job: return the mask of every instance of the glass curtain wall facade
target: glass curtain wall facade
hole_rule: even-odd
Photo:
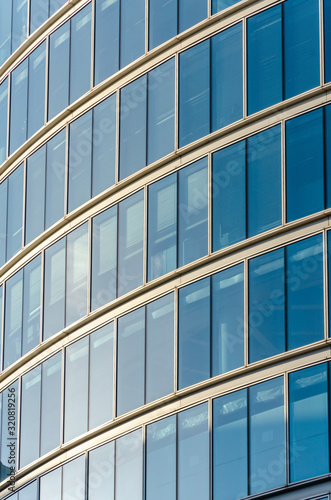
[[[10,0],[0,3],[0,500],[236,500],[247,499],[331,500],[331,227],[331,2],[327,0],[105,0]]]

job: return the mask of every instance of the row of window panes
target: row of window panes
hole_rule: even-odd
[[[88,500],[119,499],[142,500],[144,490],[146,500],[175,499],[180,500],[208,498],[210,494],[210,469],[212,480],[212,494],[215,499],[233,500],[281,487],[287,484],[330,473],[329,453],[330,443],[329,415],[330,411],[330,366],[328,362],[289,373],[285,380],[288,387],[288,400],[285,405],[284,377],[279,377],[212,399],[212,453],[210,453],[209,418],[208,402],[206,402],[145,426],[143,439],[143,429],[138,429],[115,440],[88,452]],[[71,493],[80,493],[79,498],[85,498],[85,458],[81,457],[41,477],[39,499],[61,498],[61,487],[66,467],[71,471]],[[143,474],[144,457],[145,461],[145,473]]]

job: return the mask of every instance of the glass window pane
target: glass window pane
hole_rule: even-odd
[[[324,106],[324,143],[325,151],[324,149],[325,159],[325,173],[326,195],[326,208],[331,207],[331,106]]]
[[[45,475],[41,476],[40,481],[40,500],[61,500],[61,490],[62,468],[60,467]]]
[[[186,145],[210,133],[210,40],[208,39],[179,54],[179,147]]]
[[[113,441],[103,446],[97,448],[89,452],[88,471],[88,500],[101,500],[105,499],[110,500],[114,500],[114,441]]]
[[[0,165],[6,160],[7,154],[7,127],[8,105],[8,77],[0,84]],[[0,47],[0,53],[1,51],[1,45]],[[0,20],[0,25],[2,21]],[[1,20],[1,16],[0,14],[0,18]],[[0,32],[1,34],[1,27]]]
[[[28,57],[11,73],[11,91],[10,114],[10,155],[25,142],[27,137],[27,113],[28,91]]]
[[[114,336],[114,324],[110,323],[94,332],[90,336],[90,368],[89,381],[91,390],[89,404],[89,430],[112,419],[113,417],[113,388],[114,384],[113,380]]]
[[[146,403],[166,395],[174,391],[174,297],[172,293],[151,303],[146,306]]]
[[[18,436],[17,432],[18,414],[19,393],[18,390],[18,381],[16,381],[2,392],[2,423],[1,446],[1,466],[0,470],[1,476],[1,481],[7,479],[13,469],[17,471],[17,440]],[[16,424],[15,427],[8,425],[8,411],[14,411],[12,415]],[[8,443],[15,441],[15,445],[10,447],[8,447]],[[9,455],[11,451],[15,453],[15,457]],[[15,463],[12,463],[13,459]]]
[[[244,365],[244,265],[240,264],[231,268],[225,270],[212,276],[212,376],[227,372]]]
[[[65,300],[65,279],[66,257],[66,239],[63,238],[45,250],[45,265],[43,315],[43,340],[47,339],[64,328]]]
[[[207,0],[179,0],[179,33],[187,29],[201,21],[207,17]]]
[[[213,400],[213,488],[214,498],[221,500],[235,500],[248,495],[248,459],[247,440],[248,436],[247,415],[247,391],[244,389]]]
[[[231,6],[237,3],[238,3],[239,0],[212,0],[212,14],[214,14]]]
[[[12,2],[10,1],[0,2],[0,67],[11,54],[11,43],[12,11]]]
[[[88,91],[90,90],[91,68],[91,2],[89,4],[72,17],[71,21],[70,70],[70,103],[72,103]]]
[[[40,325],[41,303],[41,254],[24,267],[24,280],[23,313],[23,335],[22,356],[40,343]]]
[[[178,265],[179,267],[202,257],[208,253],[208,159],[206,157],[179,171],[178,177],[179,187],[178,224]]]
[[[12,23],[12,53],[24,42],[27,37],[27,0],[13,0]]]
[[[179,295],[178,342],[178,388],[180,389],[210,378],[210,279],[206,278],[197,282],[179,289]]]
[[[284,20],[284,70],[285,92],[285,99],[289,98],[319,85],[320,81],[319,54],[319,4],[318,0],[288,0],[283,4]]]
[[[209,498],[209,443],[208,420],[208,405],[205,403],[189,409],[178,414],[178,496],[178,500],[198,500]]]
[[[142,307],[118,319],[117,369],[117,416],[144,405],[145,400],[144,388],[145,376],[145,308]]]
[[[4,288],[1,284],[0,289],[0,337],[2,341],[3,336],[2,338],[3,317],[3,292]],[[0,396],[0,417],[1,415],[1,394]],[[0,420],[0,433],[1,431],[1,418]],[[1,350],[1,341],[0,342],[0,352]],[[0,360],[0,367],[1,365],[1,358]]]
[[[287,216],[287,221],[291,221],[319,211],[324,209],[324,167],[323,124],[323,112],[322,108],[293,119],[286,122],[286,176]]]
[[[144,54],[145,50],[145,0],[121,0],[121,5],[120,48],[120,67],[122,68]]]
[[[177,35],[177,0],[149,0],[149,50],[154,48],[173,37]]]
[[[5,294],[5,317],[4,340],[4,359],[3,368],[5,369],[21,357],[22,327],[23,292],[23,270],[21,270],[13,276],[6,282]]]
[[[34,32],[37,29],[48,19],[49,15],[49,0],[30,0],[30,34]]]
[[[28,138],[30,137],[44,125],[45,119],[45,97],[46,63],[46,42],[44,42],[36,49],[32,53],[29,57],[29,62],[28,113]]]
[[[121,180],[138,171],[146,166],[146,130],[147,125],[146,120],[147,92],[146,93],[147,80],[147,76],[144,75],[121,89],[120,94],[120,156],[119,160],[120,164],[120,180]]]
[[[322,235],[320,234],[310,238],[306,239],[286,247],[287,268],[286,272],[287,280],[287,286],[286,290],[287,296],[287,317],[288,349],[292,349],[318,341],[323,339],[324,335],[323,279],[323,250]]]
[[[94,63],[94,85],[98,84],[119,70],[119,8],[120,4],[119,0],[96,0],[95,5],[95,22]]]
[[[177,174],[175,173],[149,186],[148,189],[148,280],[154,279],[175,269],[177,264],[177,260],[176,256],[177,252]]]
[[[50,120],[66,107],[68,105],[69,91],[69,61],[70,39],[70,20],[63,25],[54,32],[54,33],[50,35],[49,46],[49,66],[48,89],[48,119]]]
[[[242,22],[218,34],[211,39],[212,55],[212,83],[212,131],[216,130],[240,119],[243,115],[243,75]]]
[[[51,16],[65,4],[68,0],[49,0],[50,8],[50,16]]]
[[[147,426],[146,463],[146,500],[176,500],[176,416],[174,415]]]
[[[46,175],[46,199],[45,222],[45,229],[47,229],[64,216],[65,167],[66,145],[66,131],[64,129],[46,143],[47,156]]]
[[[40,424],[41,373],[41,369],[40,365],[22,377],[21,417],[20,422],[20,468],[39,458],[40,434],[39,436]]]
[[[142,492],[143,486],[142,482],[143,478],[143,472],[142,474],[143,464],[142,435],[141,429],[139,429],[116,440],[116,482],[116,494],[114,498],[124,500],[142,500]]]
[[[327,364],[326,363],[311,367],[289,374],[289,413],[290,439],[289,443],[290,449],[290,482],[297,481],[327,473],[329,472],[329,457],[328,444],[329,440],[328,421],[328,387]]]
[[[282,52],[282,5],[278,5],[247,19],[247,47],[248,55],[247,59],[248,63],[247,73],[248,101],[248,114],[254,113],[283,100],[283,90],[282,73],[283,69]]]
[[[268,129],[247,139],[247,173],[248,195],[248,237],[255,235],[273,228],[281,224],[282,220],[281,197],[281,125]]]
[[[59,352],[50,358],[42,364],[42,389],[41,412],[41,456],[59,446],[61,441],[61,428],[62,412],[61,408],[62,396],[62,352]]]
[[[7,191],[8,181],[6,178],[0,185],[0,267],[2,267],[6,261],[6,257],[7,235]]]
[[[94,310],[115,299],[116,295],[117,252],[117,206],[113,206],[92,219],[92,260],[91,293],[91,309]]]
[[[118,297],[142,285],[143,281],[143,242],[144,220],[144,194],[142,190],[119,203],[119,221],[118,225],[119,229],[118,242]]]
[[[88,375],[89,353],[89,338],[87,336],[70,345],[66,348],[65,381],[65,403],[64,426],[64,441],[66,442],[84,433],[88,430]]]
[[[21,500],[39,500],[38,493],[37,495],[38,484],[37,479],[30,484],[24,487],[19,491],[18,495],[18,499]]]
[[[284,281],[285,277],[284,262],[284,248],[282,248],[249,260],[249,362],[254,362],[286,351],[285,326],[285,290]]]
[[[331,16],[331,5],[328,0],[324,0],[323,4],[324,18],[324,50],[325,72],[325,82],[330,82],[331,80],[331,26],[330,22]],[[1,54],[1,47],[0,52]]]
[[[85,455],[83,455],[78,458],[68,463],[63,466],[63,474],[62,497],[64,500],[77,499],[85,499]]]
[[[92,196],[95,196],[115,183],[116,126],[116,94],[114,94],[93,109],[93,130],[92,134],[93,146],[93,161]]]
[[[22,230],[23,208],[23,163],[8,177],[8,194],[7,229],[7,261],[18,252],[22,247]]]
[[[44,146],[39,149],[27,159],[26,182],[26,196],[25,219],[25,245],[30,242],[44,231],[45,199],[45,181],[46,159],[46,148]]]
[[[91,185],[92,155],[92,111],[90,110],[69,125],[69,156],[68,179],[68,211],[69,213],[83,204],[91,198]]]

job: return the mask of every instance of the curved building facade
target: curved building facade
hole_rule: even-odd
[[[7,0],[0,3],[0,499],[21,500],[235,500],[244,499],[329,500],[331,496],[331,314],[331,4],[328,0]]]

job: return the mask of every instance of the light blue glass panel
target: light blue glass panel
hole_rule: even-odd
[[[49,42],[49,59],[48,90],[48,119],[50,120],[66,107],[68,105],[69,93],[69,62],[70,40],[70,23],[68,20],[64,25],[57,29],[54,33],[50,35]]]
[[[329,440],[328,421],[328,384],[327,363],[314,366],[289,374],[289,414],[290,438],[289,442],[290,450],[290,481],[293,482],[320,475],[325,474],[329,472],[329,455],[328,444]]]
[[[40,453],[41,456],[59,446],[61,441],[61,429],[62,411],[61,407],[62,399],[62,352],[59,352],[50,358],[42,364],[42,388],[41,411],[41,421],[40,436],[41,434]]]
[[[65,393],[64,432],[64,442],[68,441],[82,434],[88,430],[88,376],[89,354],[89,337],[87,336],[68,346],[65,353]]]
[[[176,500],[176,416],[174,415],[147,426],[146,463],[146,500]]]
[[[69,0],[49,0],[50,9],[50,13],[49,15],[51,16],[67,2]]]
[[[48,19],[49,15],[49,0],[30,0],[30,34],[34,32],[37,29]]]
[[[179,54],[179,148],[206,135],[210,132],[210,40],[208,39]]]
[[[250,451],[249,490],[250,494],[254,494],[277,487],[284,485],[286,481],[285,462],[286,464],[285,435],[284,394],[284,382],[283,377],[279,377],[249,388],[249,435]]]
[[[324,317],[323,294],[323,250],[322,235],[320,234],[313,237],[295,243],[286,247],[287,269],[286,268],[287,286],[286,290],[287,298],[287,317],[288,349],[300,347],[323,339],[324,335]]]
[[[208,405],[205,403],[189,409],[178,414],[178,470],[177,474],[178,480],[178,500],[199,500],[209,498],[209,443],[208,420]]]
[[[12,1],[4,1],[6,2],[1,2],[0,7],[0,67],[11,54],[11,37],[12,5]]]
[[[0,165],[6,160],[7,154],[7,127],[8,105],[8,78],[6,78],[0,86]]]
[[[27,0],[13,0],[12,15],[12,53],[24,42],[27,37],[27,4]]]
[[[142,190],[119,203],[119,219],[118,226],[119,228],[118,241],[118,297],[142,285],[143,281],[143,242],[144,220],[144,194]]]
[[[286,188],[287,202],[287,220],[291,221],[296,219],[319,211],[324,209],[324,168],[323,125],[323,110],[321,108],[311,112],[300,116],[286,122],[286,176],[287,184]]]
[[[47,229],[64,216],[64,202],[65,180],[65,167],[66,145],[66,131],[64,129],[46,143],[47,158],[46,173],[46,196],[45,219],[45,229]]]
[[[248,54],[247,58],[248,64],[247,72],[248,102],[248,115],[268,107],[283,100],[283,87],[282,74],[283,70],[282,51],[282,5],[278,5],[247,19],[247,48]]]
[[[233,145],[223,149],[212,155],[212,218],[213,252],[245,239],[246,235],[246,145],[244,140]]]
[[[117,415],[120,415],[139,407],[143,405],[145,401],[145,389],[144,385],[145,381],[145,308],[142,307],[118,319],[117,367]]]
[[[23,163],[8,177],[8,196],[7,219],[7,261],[22,248],[22,230],[23,208]]]
[[[94,55],[94,85],[98,84],[119,70],[119,18],[120,4],[119,0],[96,0],[95,5],[95,32]]]
[[[89,256],[88,239],[88,224],[86,223],[67,235],[66,286],[68,292],[66,296],[66,325],[69,325],[87,314],[88,279]]]
[[[216,376],[244,365],[244,265],[240,264],[231,268],[225,270],[212,276],[212,376]]]
[[[3,291],[4,287],[2,286],[0,286],[0,329],[1,341],[2,339],[2,334],[3,316]],[[0,397],[0,416],[1,414],[1,395]],[[1,421],[0,423],[0,432],[1,430]],[[1,342],[0,340],[0,350],[1,348]],[[1,365],[1,358],[0,360],[0,367]]]
[[[281,125],[274,127],[248,138],[247,143],[247,178],[248,200],[248,237],[255,235],[273,228],[281,224],[282,220],[281,171]]]
[[[212,0],[212,14],[214,14],[231,6],[237,3],[238,3],[239,0]]]
[[[91,68],[91,3],[90,3],[71,18],[71,24],[70,67],[70,103],[72,103],[88,91],[90,90]]]
[[[69,127],[69,150],[68,195],[68,211],[69,213],[83,204],[91,198],[92,154],[92,111],[90,110],[79,118],[71,123]]]
[[[24,273],[23,319],[23,333],[22,356],[40,343],[40,325],[41,303],[41,254],[32,261],[27,264],[23,269]]]
[[[28,91],[28,57],[11,73],[11,93],[10,116],[10,154],[12,153],[26,141],[27,133],[27,113]]]
[[[40,485],[39,500],[62,500],[61,494],[62,484],[62,468],[58,466],[58,468],[47,474],[40,477]]]
[[[38,481],[36,480],[31,483],[20,490],[18,494],[18,500],[39,500],[39,497],[37,493],[38,487]]]
[[[45,119],[45,97],[46,63],[46,42],[43,42],[29,57],[29,64],[28,111],[28,138],[30,137],[44,125]]]
[[[102,500],[100,499],[114,500],[114,445],[114,441],[112,441],[89,452],[88,467],[88,499],[91,500]]]
[[[5,316],[4,339],[4,357],[3,368],[5,369],[21,357],[22,329],[23,290],[23,270],[21,270],[6,281],[5,296]]]
[[[93,109],[93,129],[92,133],[93,147],[93,161],[92,184],[92,198],[115,183],[116,127],[116,92]]]
[[[201,21],[207,17],[207,0],[178,0],[179,12],[179,32],[185,31],[187,29]]]
[[[177,264],[176,253],[177,255],[177,174],[174,173],[149,186],[148,189],[148,280],[154,279],[175,269]]]
[[[284,71],[285,93],[285,99],[289,98],[319,85],[320,81],[319,48],[319,4],[318,0],[288,0],[283,4],[284,28]]]
[[[242,22],[226,30],[211,38],[211,44],[212,56],[211,60],[212,70],[211,82],[212,108],[212,131],[216,130],[240,119],[243,115],[243,81]]]
[[[132,62],[145,53],[145,0],[121,0],[121,14],[120,37],[120,67],[122,68]]]
[[[235,500],[248,495],[248,457],[247,440],[248,436],[247,415],[247,392],[244,388],[243,390],[218,398],[213,401],[213,493],[215,499],[224,500]]]
[[[63,476],[62,493],[62,499],[85,499],[85,485],[86,481],[85,474],[85,464],[86,466],[85,454],[74,460],[64,465],[62,471]]]
[[[19,415],[18,408],[19,402],[18,379],[2,392],[2,423],[1,446],[1,466],[0,470],[1,474],[1,482],[5,479],[7,480],[13,470],[17,471],[18,455],[17,440],[18,436],[17,429]],[[9,414],[9,411],[14,413]],[[11,418],[9,421],[9,415]]]
[[[143,460],[142,437],[142,433],[141,429],[139,429],[116,440],[116,468],[115,466],[116,475],[115,486],[116,490],[115,498],[122,500],[142,500],[143,478]]]
[[[177,35],[177,0],[149,0],[149,50],[154,48],[173,37]]]
[[[323,4],[324,20],[324,44],[325,78],[325,82],[331,82],[331,26],[330,22],[331,16],[331,5],[328,0],[324,0]]]
[[[210,377],[210,278],[204,279],[184,287],[179,290],[178,337],[178,388],[180,389],[197,383]]]
[[[146,166],[146,138],[147,126],[146,119],[147,93],[146,89],[148,76],[144,75],[121,89],[120,94],[120,156],[119,160],[120,164],[120,171],[119,176],[121,180],[138,171]]]
[[[208,253],[208,163],[207,156],[179,171],[178,178],[179,188],[178,221],[178,267],[182,266],[199,258],[202,257]]]
[[[249,319],[248,323],[249,329],[249,362],[254,362],[280,353],[286,351],[285,326],[285,288],[284,284],[285,270],[284,248],[282,248],[249,260]]]
[[[27,159],[26,178],[26,196],[25,219],[25,245],[30,242],[44,231],[45,205],[45,184],[46,162],[46,147],[44,146],[39,149]]]
[[[41,366],[39,365],[22,377],[21,411],[20,426],[20,468],[39,458],[40,436],[40,414],[41,392]]]
[[[147,143],[148,147],[147,156],[147,164],[150,164],[174,150],[174,142],[175,90],[175,58],[171,59],[148,73],[148,132]]]
[[[146,306],[146,403],[153,401],[174,391],[174,297],[172,293],[151,303]]]
[[[6,261],[6,251],[7,229],[7,191],[8,181],[6,178],[0,185],[0,267],[3,266]]]

